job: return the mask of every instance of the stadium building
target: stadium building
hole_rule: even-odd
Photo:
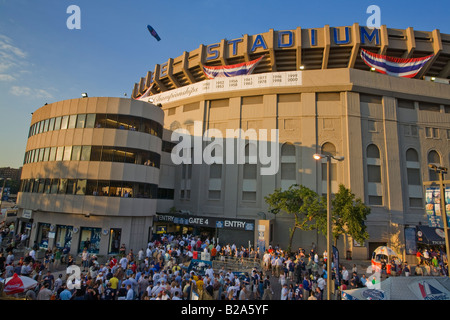
[[[404,255],[411,252],[405,245],[411,242],[410,229],[427,224],[424,181],[437,180],[435,172],[429,170],[428,163],[437,163],[448,168],[450,160],[450,35],[436,30],[428,32],[409,29],[369,28],[355,24],[351,26],[275,31],[252,35],[205,45],[159,64],[134,86],[132,100],[115,98],[87,98],[64,101],[42,107],[33,114],[22,175],[22,189],[18,199],[27,223],[32,219],[31,238],[41,243],[44,230],[52,236],[49,245],[62,245],[58,227],[72,227],[72,251],[77,253],[94,234],[101,254],[113,253],[111,243],[118,242],[138,250],[156,233],[171,232],[184,233],[189,232],[217,238],[221,244],[232,242],[248,246],[287,245],[292,218],[285,214],[272,215],[263,198],[278,188],[286,189],[293,184],[305,185],[321,194],[327,193],[325,164],[312,159],[314,153],[327,152],[345,157],[344,161],[332,163],[332,192],[342,183],[372,208],[366,224],[370,236],[366,243],[357,243],[349,237],[342,237],[337,245],[341,252],[351,252],[353,258],[367,259],[376,246],[384,244],[395,248]],[[216,129],[225,137],[227,129],[246,131],[277,130],[278,169],[275,174],[260,174],[267,165],[259,156],[255,164],[251,155],[252,137],[245,137],[243,162],[212,164],[196,158],[196,147],[205,150],[211,129]],[[379,73],[371,69],[362,58],[361,50],[395,58],[427,58],[426,63],[410,78]],[[176,147],[172,134],[182,128],[194,136],[190,163],[174,163],[172,156]],[[315,231],[296,231],[294,247],[308,248],[315,242],[320,252],[326,249],[325,238]],[[204,71],[204,66],[214,73],[219,67],[253,63],[251,74],[229,77],[215,77]],[[84,127],[73,119],[72,128],[49,131],[46,123],[57,117],[86,116]],[[71,153],[62,152],[57,160],[46,156],[46,152],[66,146],[71,147]],[[86,127],[91,114],[104,122],[102,128]],[[90,158],[81,158],[86,145],[91,147]],[[86,184],[84,192],[77,195],[79,182]],[[149,132],[143,124],[148,121],[156,127]],[[223,156],[232,151],[224,142]],[[63,185],[64,193],[50,191]],[[120,161],[116,161],[116,154],[124,154]],[[101,196],[92,193],[109,190]],[[124,191],[133,196],[124,199]],[[145,166],[143,159],[149,160],[150,166]],[[119,128],[123,123],[129,130]]]

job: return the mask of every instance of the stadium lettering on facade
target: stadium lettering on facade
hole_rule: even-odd
[[[372,29],[360,26],[360,41],[362,45],[375,41],[375,45],[380,45],[380,31],[377,27]],[[295,44],[295,32],[291,30],[284,31],[278,31],[277,42],[279,48],[292,48]],[[342,35],[339,28],[332,28],[333,40],[336,45],[346,45],[351,43],[351,27],[346,26]],[[220,58],[221,44],[219,43],[207,45],[206,50],[207,55],[206,57],[206,61],[214,60]],[[258,48],[265,50],[269,49],[267,41],[261,33],[260,35],[256,35],[251,46],[250,53],[255,52]],[[230,57],[237,55],[237,45],[245,40],[242,38],[232,40],[228,40],[226,45],[231,45]],[[318,40],[317,29],[309,29],[310,37],[310,46],[318,46]],[[161,76],[165,76],[162,73]]]

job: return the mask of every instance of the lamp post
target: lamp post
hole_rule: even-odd
[[[334,156],[330,154],[314,154],[313,157],[316,160],[320,160],[326,157],[327,163],[327,300],[331,300],[332,274],[331,266],[332,256],[332,232],[331,197],[331,159],[334,159],[338,161],[343,161],[345,157],[340,157]]]
[[[440,166],[435,164],[429,164],[430,168],[435,170],[435,172],[439,173],[440,198],[441,213],[441,217],[442,217],[445,236],[445,240],[447,260],[447,269],[449,264],[450,263],[448,263],[450,255],[449,237],[448,232],[448,225],[446,211],[445,185],[443,184],[448,181],[444,181],[444,174],[448,173],[448,169],[445,167]],[[448,271],[448,276],[450,279],[450,274]]]

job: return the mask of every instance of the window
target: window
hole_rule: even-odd
[[[61,128],[59,129],[67,129],[69,120],[69,116],[67,114],[65,117],[64,115],[61,119]]]
[[[121,229],[115,229],[110,229],[110,235],[108,249],[108,254],[118,254],[120,249],[121,239]]]
[[[76,127],[77,119],[77,115],[71,115],[69,116],[68,129],[71,129]]]
[[[418,129],[416,125],[403,125],[404,133],[405,136],[416,137],[418,136]]]
[[[62,117],[56,117],[55,119],[54,130],[60,130],[61,128],[61,123]]]
[[[257,168],[257,164],[250,163],[251,153],[253,156],[253,152],[254,151],[250,152],[251,144],[247,143],[245,146],[245,162],[243,165],[243,169],[242,192],[242,201],[256,201],[256,194]]]
[[[85,129],[86,128],[94,128],[95,124],[95,122],[96,114],[87,114],[86,119]]]
[[[406,161],[413,162],[419,162],[419,159],[417,151],[411,148],[407,150],[406,155]]]
[[[51,147],[50,150],[49,160],[47,161],[55,161],[56,159],[56,154],[57,148],[55,147]]]
[[[48,146],[46,149],[45,147],[43,161],[49,161],[50,149]]]
[[[44,193],[47,194],[49,194],[51,190],[51,179],[45,179]]]
[[[76,184],[77,180],[73,179],[68,179],[67,181],[67,185],[66,194],[75,194],[76,188]]]
[[[81,149],[81,153],[80,160],[83,161],[88,161],[90,160],[91,152],[91,146],[82,146]]]
[[[426,138],[430,138],[437,139],[439,138],[439,132],[438,128],[426,127],[425,130]]]
[[[51,118],[49,122],[49,126],[48,131],[52,131],[54,130],[55,122],[55,118]]]
[[[76,124],[76,128],[83,128],[85,127],[86,119],[86,114],[79,114],[77,117]]]
[[[66,146],[64,149],[63,161],[69,161],[71,159],[72,147],[73,146]]]
[[[370,144],[366,150],[367,165],[366,166],[367,171],[368,193],[368,199],[369,205],[382,205],[383,201],[381,192],[382,188],[379,187],[382,181],[381,166],[381,161],[380,152],[378,148],[375,144]]]
[[[252,191],[244,191],[242,195],[242,200],[247,201],[256,201],[256,192]]]
[[[72,161],[76,161],[80,160],[81,150],[81,146],[73,146],[72,148],[72,152],[71,159]]]
[[[381,182],[381,173],[380,166],[376,165],[369,165],[367,166],[368,170],[368,182],[382,183]]]
[[[47,132],[48,131],[49,123],[49,119],[46,119],[44,123],[44,127],[43,132]]]
[[[68,179],[60,179],[59,187],[58,190],[58,194],[65,194],[66,192],[67,185]]]
[[[423,198],[414,198],[410,197],[409,200],[409,206],[413,208],[422,208],[423,206]]]
[[[291,180],[288,183],[294,184],[296,180],[296,169],[295,146],[289,143],[287,143],[282,145],[281,152],[281,180]]]
[[[99,252],[101,236],[101,228],[80,227],[80,239],[78,251],[79,253],[83,251],[85,247],[89,253],[93,253],[98,254]]]
[[[414,101],[408,100],[398,99],[398,106],[399,108],[410,109],[414,110],[415,108]]]
[[[44,150],[46,149],[42,148],[39,150],[39,156],[38,161],[41,162],[43,161],[44,157]]]
[[[45,179],[39,179],[38,193],[44,193]]]
[[[56,154],[56,161],[62,161],[64,152],[64,148],[62,145],[61,147],[57,147]]]
[[[96,117],[95,124],[95,128],[106,128],[107,126],[107,115],[105,114],[97,114]]]
[[[40,121],[39,124],[39,133],[42,133],[44,128],[44,121]]]
[[[220,200],[221,198],[221,191],[219,190],[209,190],[208,193],[208,199],[213,200]]]
[[[420,172],[420,169],[416,168],[407,168],[407,175],[408,185],[422,186],[421,185]]]
[[[107,114],[106,121],[106,128],[110,128],[117,129],[119,128],[118,121],[118,115],[116,114]]]
[[[435,164],[440,165],[441,161],[440,159],[440,155],[435,150],[431,150],[428,154],[428,164]],[[429,177],[430,181],[438,181],[439,179],[439,175],[435,170],[430,168],[429,171]]]
[[[101,161],[101,157],[102,147],[100,146],[93,146],[91,150],[91,154],[90,161]]]
[[[86,194],[86,190],[87,180],[78,179],[75,192],[76,195],[84,195]]]
[[[52,182],[50,192],[52,194],[56,194],[58,191],[59,179],[52,179]]]
[[[69,248],[69,250],[71,246],[73,227],[71,226],[66,226],[58,225],[55,240],[55,244],[57,248],[61,249],[65,248]]]
[[[369,205],[381,205],[383,204],[382,199],[382,197],[380,196],[373,196],[369,195]]]
[[[378,147],[372,144],[367,147],[367,157],[370,158],[379,159],[380,157],[380,155]]]
[[[221,179],[222,177],[222,166],[223,165],[214,163],[210,165],[210,179]]]
[[[440,106],[441,105],[432,103],[424,102],[419,102],[419,110],[428,111],[436,112],[440,112]]]

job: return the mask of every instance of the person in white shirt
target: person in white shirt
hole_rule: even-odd
[[[320,290],[323,292],[326,283],[324,278],[323,277],[319,277],[318,281],[317,279],[317,284]]]
[[[36,252],[33,248],[29,253],[29,256],[33,258],[33,260],[36,260]]]
[[[349,275],[348,271],[344,265],[342,268],[342,279],[346,285],[348,285]]]
[[[128,269],[127,268],[128,261],[126,257],[125,256],[120,259],[119,263],[124,270]]]
[[[206,275],[210,278],[214,278],[214,271],[212,267],[212,265],[209,265],[208,269],[205,272]]]
[[[282,288],[281,293],[281,300],[288,300],[288,294],[289,292],[287,284],[285,283]]]

